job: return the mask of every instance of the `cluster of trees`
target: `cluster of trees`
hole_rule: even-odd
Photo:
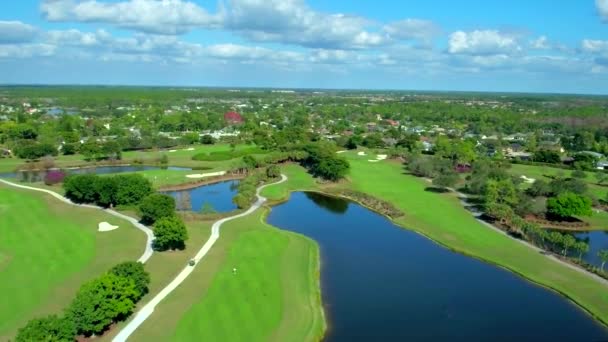
[[[139,205],[139,211],[142,223],[150,225],[153,225],[154,236],[153,247],[155,250],[162,251],[180,249],[185,249],[185,244],[188,239],[188,233],[185,225],[182,219],[176,215],[176,203],[174,198],[166,194],[157,193],[153,193],[144,198]]]
[[[16,341],[74,341],[78,335],[89,336],[102,334],[111,324],[124,320],[131,314],[136,304],[148,291],[151,276],[144,269],[143,263],[135,262],[125,262],[115,266],[100,277],[82,285],[72,302],[64,311],[64,316],[51,315],[41,318],[32,319],[22,328],[17,332]]]
[[[237,189],[237,194],[233,198],[233,202],[238,208],[243,209],[247,208],[255,202],[256,198],[257,187],[263,182],[267,179],[267,172],[253,172],[239,182]]]
[[[110,207],[118,205],[137,205],[147,196],[152,193],[152,186],[149,180],[138,174],[132,174],[108,176],[100,176],[93,174],[80,174],[76,175],[70,175],[65,178],[63,185],[66,197],[76,203],[92,203],[104,207]]]
[[[17,146],[14,150],[14,155],[22,159],[36,160],[46,156],[58,156],[58,151],[57,147],[49,143],[45,143],[33,142],[27,141]]]
[[[311,143],[303,146],[303,150],[307,153],[307,157],[301,161],[301,164],[308,169],[311,174],[316,177],[331,181],[337,181],[343,178],[348,174],[350,167],[349,162],[344,158],[337,155],[334,145],[323,142],[318,142],[316,143]]]

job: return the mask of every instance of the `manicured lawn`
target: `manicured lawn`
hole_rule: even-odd
[[[119,262],[138,259],[144,251],[145,235],[127,222],[97,210],[69,206],[47,195],[0,185],[0,290],[3,294],[0,307],[0,340],[4,341],[14,336],[17,330],[31,318],[50,313],[61,313],[62,309],[67,306],[83,283],[103,273]],[[117,230],[101,233],[96,231],[101,220],[120,226]]]
[[[515,164],[512,164],[512,166],[509,170],[510,173],[517,176],[525,175],[527,177],[537,179],[542,179],[549,182],[551,178],[545,176],[557,176],[561,174],[566,176],[570,176],[573,170],[568,170],[543,166]],[[596,179],[593,172],[586,172],[587,177],[583,179],[589,187],[589,191],[597,197],[601,199],[606,199],[608,194],[608,186],[601,186],[596,183]]]
[[[262,222],[264,211],[259,209],[254,214],[225,224],[222,228],[222,236],[188,279],[156,308],[155,312],[131,337],[131,341],[169,340],[180,341],[234,341],[238,340],[255,341],[275,340],[279,341],[310,340],[322,333],[324,325],[321,313],[317,274],[318,250],[314,242],[302,236],[273,228]],[[236,274],[231,270],[237,268]]]
[[[417,231],[450,248],[505,267],[531,280],[559,291],[572,299],[608,324],[608,287],[589,277],[553,261],[506,236],[489,229],[475,220],[459,203],[458,199],[452,194],[441,194],[425,191],[428,184],[422,180],[403,173],[401,164],[391,162],[371,163],[355,158],[351,158],[352,169],[351,173],[352,187],[393,203],[404,212],[406,216],[396,221],[401,225]]]
[[[188,167],[203,168],[220,168],[225,167],[230,164],[230,161],[207,162],[196,161],[192,160],[192,156],[201,153],[207,153],[223,151],[230,151],[231,147],[227,144],[217,144],[215,145],[197,145],[177,147],[170,153],[171,149],[159,151],[129,151],[123,153],[121,163],[127,164],[139,161],[149,164],[154,165],[158,159],[164,154],[169,158],[169,165]],[[68,156],[60,155],[55,158],[55,164],[60,167],[72,167],[90,165],[95,164],[85,161],[83,155],[74,155]],[[24,164],[26,161],[18,158],[2,158],[0,161],[0,172],[12,172],[19,166]],[[252,148],[250,145],[239,145],[234,149],[238,150]]]

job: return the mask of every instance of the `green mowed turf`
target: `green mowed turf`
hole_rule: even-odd
[[[478,222],[460,204],[454,194],[439,194],[424,190],[429,186],[424,180],[404,174],[402,164],[390,162],[372,163],[356,158],[351,158],[352,169],[350,176],[354,189],[365,192],[393,203],[404,212],[405,216],[396,221],[401,225],[419,232],[442,244],[462,253],[475,256],[487,261],[507,268],[531,280],[559,291],[574,300],[604,322],[608,323],[608,287],[586,275],[562,265],[525,246],[511,238],[492,230]]]
[[[29,319],[48,313],[59,313],[71,300],[82,283],[101,274],[119,262],[138,259],[144,249],[145,235],[129,223],[94,209],[78,208],[62,203],[48,195],[0,186],[0,205],[3,209],[0,215],[0,291],[4,294],[0,306],[0,340],[11,338],[19,327],[23,326]],[[117,230],[101,233],[97,231],[97,226],[102,220],[120,226]]]
[[[160,304],[150,318],[134,334],[130,340],[135,341],[165,340],[180,341],[266,341],[311,340],[320,335],[324,328],[318,285],[318,251],[314,242],[302,236],[273,228],[262,222],[264,211],[259,210],[252,215],[226,223],[222,228],[221,237],[187,280]],[[233,274],[233,268],[237,268],[237,272]]]

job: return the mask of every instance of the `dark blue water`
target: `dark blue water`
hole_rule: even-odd
[[[231,200],[237,193],[238,181],[226,181],[185,190],[165,192],[175,198],[179,210],[191,210],[199,213],[204,206],[207,211],[211,209],[216,212],[229,212],[238,208]]]
[[[65,169],[65,171],[70,174],[82,174],[86,173],[105,174],[124,173],[141,171],[162,169],[161,167],[153,166],[141,166],[127,165],[125,166],[103,166],[80,168]],[[32,181],[38,181],[44,179],[44,171],[28,171],[27,180]],[[10,173],[0,173],[0,178],[25,178],[24,172],[12,172]],[[193,170],[190,168],[169,166],[165,169],[172,170]]]
[[[589,250],[587,254],[583,254],[583,260],[591,264],[599,267],[601,265],[601,261],[598,255],[599,250],[608,249],[608,231],[593,231],[589,232],[579,233],[574,234],[575,238],[587,242],[589,245]],[[572,255],[578,257],[578,255],[573,252]]]
[[[321,276],[323,301],[328,318],[329,328],[326,341],[463,341],[593,341],[608,340],[608,330],[572,303],[553,292],[532,284],[505,270],[448,250],[413,232],[397,227],[388,220],[356,204],[315,194],[294,193],[289,201],[273,208],[268,218],[270,224],[308,236],[319,242],[322,262]]]

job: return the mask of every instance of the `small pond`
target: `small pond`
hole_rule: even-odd
[[[237,209],[237,206],[232,202],[232,198],[237,194],[237,187],[240,182],[236,181],[228,181],[206,185],[184,190],[174,191],[169,191],[165,193],[175,198],[178,210],[189,210],[197,212],[205,211],[206,212],[229,212]]]
[[[583,260],[593,265],[597,266],[601,266],[601,261],[598,255],[598,252],[603,249],[608,249],[608,231],[592,231],[588,232],[577,233],[573,234],[577,240],[586,241],[589,245],[589,252],[583,255]]]
[[[329,327],[325,341],[453,341],[591,341],[608,340],[608,329],[571,302],[556,293],[528,282],[508,271],[451,251],[414,232],[398,227],[385,218],[357,204],[316,194],[299,192],[293,193],[289,201],[273,208],[268,218],[269,224],[311,237],[320,244],[322,296]]]
[[[65,169],[66,172],[72,174],[82,174],[87,173],[104,174],[125,173],[149,170],[154,170],[163,169],[163,168],[155,166],[127,165],[123,165],[121,166],[100,166],[94,167],[72,168]],[[18,178],[23,181],[40,181],[44,179],[45,171],[19,171],[21,172],[0,173],[0,178]],[[170,170],[186,171],[193,169],[184,167],[177,167],[169,166],[164,169]]]

